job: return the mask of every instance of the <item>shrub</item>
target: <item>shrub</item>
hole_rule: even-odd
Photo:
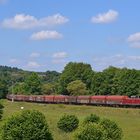
[[[0,120],[1,120],[3,112],[3,106],[0,102]]]
[[[108,119],[103,119],[100,124],[104,129],[105,130],[107,139],[112,140],[121,140],[123,135],[122,133],[122,129],[118,127],[118,126],[115,122]]]
[[[84,121],[84,124],[91,123],[99,123],[100,119],[100,117],[95,114],[91,114],[91,115],[86,117]]]
[[[98,124],[90,123],[86,124],[84,127],[80,127],[75,134],[75,140],[106,140],[106,139],[103,128]]]
[[[2,139],[5,140],[53,140],[51,133],[49,131],[47,123],[45,119],[45,116],[41,113],[37,111],[23,111],[22,113],[15,116],[13,116],[7,120],[3,126],[2,131]]]
[[[71,132],[77,128],[79,123],[79,122],[78,118],[74,115],[65,115],[61,117],[57,124],[57,127],[63,131],[67,132]]]

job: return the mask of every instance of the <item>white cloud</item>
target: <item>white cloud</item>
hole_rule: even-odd
[[[32,68],[37,68],[41,66],[36,62],[34,61],[29,61],[31,62],[28,62],[27,67]]]
[[[133,34],[128,37],[128,42],[136,42],[140,41],[140,32]]]
[[[94,23],[109,23],[114,22],[117,18],[119,14],[117,11],[113,10],[109,10],[109,11],[105,13],[101,13],[96,16],[92,17],[91,21]]]
[[[52,26],[59,25],[63,24],[69,21],[69,19],[65,17],[60,14],[57,14],[50,16],[38,19],[36,17],[29,15],[22,14],[19,14],[15,15],[15,16],[11,18],[5,19],[4,20],[2,23],[2,26],[6,28],[22,29],[26,29],[38,27],[48,27]]]
[[[140,48],[140,32],[139,32],[129,35],[128,39],[127,37],[127,42],[131,43],[130,44],[129,43],[130,47],[136,48]]]
[[[30,54],[31,59],[32,58],[36,58],[40,56],[40,53],[39,53],[34,52]]]
[[[140,56],[138,55],[130,55],[132,56],[126,55],[118,54],[113,56],[109,56],[105,57],[107,56],[95,57],[93,59],[93,67],[97,68],[97,70],[102,70],[112,65],[113,66],[124,68],[123,67],[133,68],[140,69]]]
[[[62,59],[67,57],[69,55],[65,52],[56,52],[58,53],[54,53],[52,57],[56,59]]]
[[[11,63],[16,64],[20,61],[14,58],[13,58],[8,61]]]
[[[63,35],[55,31],[42,31],[32,34],[30,38],[32,39],[30,40],[41,40],[54,39],[60,39],[64,36]]]
[[[69,55],[65,52],[57,52],[52,55],[53,60],[52,58],[52,63],[57,64],[65,64],[66,62],[65,58]]]

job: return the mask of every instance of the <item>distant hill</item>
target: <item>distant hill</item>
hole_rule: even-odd
[[[6,75],[15,82],[20,82],[18,81],[22,82],[26,76],[32,73],[34,71],[27,71],[14,67],[4,66],[0,66],[0,75]],[[43,82],[48,83],[52,83],[58,80],[58,79],[60,75],[60,73],[56,71],[48,71],[44,72],[35,72],[42,78]]]

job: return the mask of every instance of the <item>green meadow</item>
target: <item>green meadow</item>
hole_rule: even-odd
[[[45,115],[51,131],[55,140],[73,140],[73,133],[64,133],[57,129],[57,123],[60,117],[65,114],[73,114],[77,116],[79,118],[80,122],[81,123],[86,116],[92,113],[97,115],[101,117],[102,118],[108,118],[116,122],[122,128],[123,132],[123,140],[140,140],[140,109],[123,108],[103,107],[79,105],[73,105],[53,104],[39,104],[35,103],[17,102],[11,102],[6,100],[2,100],[2,102],[4,106],[4,112],[2,120],[4,121],[6,119],[12,115],[21,111],[21,107],[24,107],[24,110],[29,109],[39,110],[41,112]]]

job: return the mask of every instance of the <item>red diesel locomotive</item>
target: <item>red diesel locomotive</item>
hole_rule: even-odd
[[[140,98],[136,96],[131,97],[131,98],[127,96],[121,96],[117,95],[107,96],[102,95],[100,96],[74,96],[56,95],[14,95],[10,94],[12,95],[7,95],[7,99],[10,100],[19,101],[32,102],[49,103],[53,103],[70,104],[78,104],[95,105],[113,106],[125,106],[136,107],[140,107]]]

